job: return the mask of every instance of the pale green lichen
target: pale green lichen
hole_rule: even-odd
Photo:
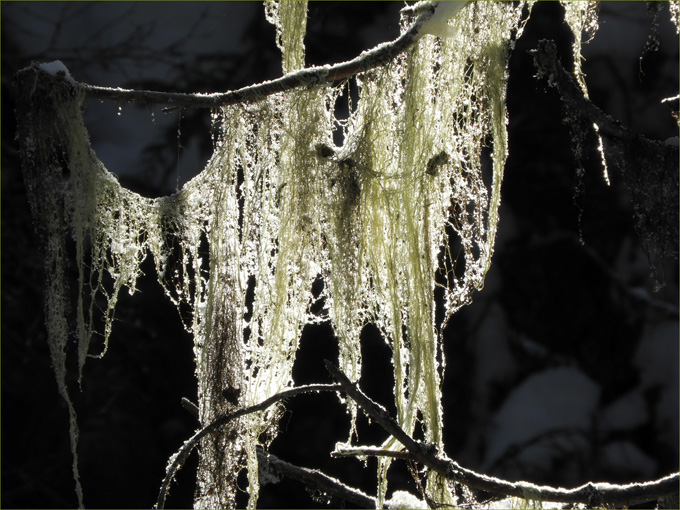
[[[232,406],[251,406],[292,385],[292,368],[304,324],[330,320],[339,343],[339,365],[352,381],[361,375],[360,334],[365,323],[374,322],[392,350],[398,423],[409,433],[421,425],[427,441],[442,449],[440,334],[449,316],[470,301],[489,269],[498,222],[500,190],[507,151],[505,96],[509,45],[527,19],[521,15],[525,4],[481,2],[467,4],[449,23],[456,38],[425,36],[389,65],[358,75],[359,101],[346,122],[339,123],[333,113],[340,89],[327,84],[276,94],[258,102],[225,107],[215,114],[220,131],[213,155],[203,172],[173,196],[152,200],[123,189],[92,152],[81,116],[82,96],[59,104],[60,129],[66,130],[70,174],[66,221],[74,235],[79,278],[77,328],[81,372],[95,331],[97,299],[104,298],[104,351],[110,333],[118,292],[125,286],[133,293],[142,262],[150,252],[166,295],[183,311],[186,327],[194,336],[200,419],[204,425]],[[234,507],[236,473],[245,466],[249,476],[250,507],[256,507],[258,488],[256,445],[276,435],[278,408],[243,417],[231,429],[201,444],[196,507]],[[266,2],[267,18],[275,24],[286,73],[304,67],[305,2]],[[65,384],[64,351],[68,335],[65,322],[67,295],[59,276],[54,275],[48,297],[48,327],[60,391],[72,409]],[[428,476],[427,496],[440,503],[454,504],[447,481],[434,474]],[[445,274],[445,323],[435,322],[434,294],[438,270]],[[569,22],[576,34],[592,18],[567,6]],[[379,464],[379,504],[385,500],[387,459]],[[65,253],[56,248],[49,255],[63,274]],[[484,150],[489,154],[490,185],[483,182]],[[344,145],[333,148],[333,130],[343,129]],[[322,315],[313,315],[310,306],[321,298],[326,302]],[[312,284],[321,276],[325,288],[319,297],[312,294]],[[450,252],[454,233],[461,248],[457,255]],[[237,402],[224,397],[226,388],[236,391]],[[54,224],[51,232],[57,239],[65,225]],[[395,440],[388,440],[383,448],[401,448]],[[245,301],[249,286],[253,291],[253,303]],[[78,433],[72,411],[73,444]],[[198,252],[202,243],[209,247],[208,255]],[[348,403],[353,422],[357,411]]]

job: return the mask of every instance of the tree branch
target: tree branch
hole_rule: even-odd
[[[661,257],[670,256],[677,261],[679,240],[678,219],[678,149],[676,145],[650,139],[627,128],[601,110],[587,98],[571,73],[567,72],[557,59],[554,41],[540,40],[536,49],[530,52],[533,56],[538,78],[546,78],[550,86],[556,87],[572,118],[582,119],[596,125],[605,142],[603,148],[608,162],[613,162],[618,168],[633,198],[635,227],[647,251],[652,247]],[[653,274],[655,269],[650,259]]]
[[[324,494],[330,494],[357,505],[363,508],[376,508],[377,500],[354,488],[348,486],[336,479],[328,476],[319,471],[300,467],[286,462],[269,453],[258,447],[257,452],[260,463],[260,470],[265,476],[284,477],[296,480]],[[267,467],[265,471],[265,464]]]
[[[406,460],[410,460],[411,456],[408,452],[402,451],[387,450],[373,447],[362,447],[339,448],[330,453],[332,457],[366,457],[370,456],[381,457],[388,457]]]
[[[297,387],[279,393],[258,404],[219,417],[193,435],[171,459],[154,508],[163,508],[172,479],[201,439],[233,420],[250,413],[261,411],[282,400],[305,393],[325,391],[345,392],[367,414],[406,447],[407,452],[387,452],[383,450],[367,447],[338,451],[335,455],[386,455],[418,462],[453,480],[472,488],[495,494],[563,503],[584,503],[590,505],[630,506],[655,500],[678,493],[680,474],[674,473],[654,481],[621,485],[614,485],[606,483],[589,483],[573,489],[556,488],[536,485],[526,482],[512,482],[484,475],[462,467],[454,461],[438,453],[436,447],[415,440],[403,430],[384,408],[370,399],[337,368],[327,360],[326,367],[338,384],[320,384]],[[367,508],[375,507],[375,499],[320,472],[291,465],[258,448],[258,458],[267,462],[271,474],[295,479],[322,492],[334,494],[343,499]]]
[[[540,40],[536,49],[528,52],[533,56],[538,78],[546,78],[550,86],[556,87],[562,98],[573,110],[577,111],[597,125],[603,135],[620,139],[633,134],[617,121],[602,111],[586,97],[572,74],[565,70],[557,58],[556,46],[553,40]]]
[[[389,433],[405,446],[415,460],[441,473],[446,473],[450,466],[448,462],[438,458],[433,451],[433,445],[419,442],[410,437],[389,414],[386,409],[374,402],[361,391],[358,386],[350,382],[346,375],[326,359],[325,365],[331,375],[342,387],[346,394],[354,400],[371,418],[377,422]]]
[[[654,481],[621,485],[614,485],[606,483],[588,483],[573,489],[554,488],[547,486],[541,486],[526,482],[512,482],[484,475],[462,467],[457,463],[437,453],[436,448],[416,441],[407,434],[388,413],[384,408],[370,399],[337,368],[327,360],[325,365],[334,379],[339,383],[346,394],[356,402],[358,406],[405,446],[412,460],[422,464],[451,479],[472,488],[495,494],[562,503],[584,503],[590,505],[630,506],[656,500],[666,496],[678,493],[680,474],[674,473]]]
[[[198,431],[189,439],[185,442],[178,452],[177,452],[170,458],[165,477],[162,483],[157,500],[154,508],[164,508],[165,500],[166,499],[170,484],[177,472],[186,460],[191,452],[203,438],[227,424],[227,423],[245,415],[264,410],[276,403],[288,398],[307,393],[326,391],[339,391],[342,389],[341,385],[323,384],[316,384],[292,388],[274,395],[260,403],[246,408],[240,409],[232,413],[222,415],[206,426]]]
[[[104,87],[82,83],[74,84],[89,98],[151,104],[167,104],[179,107],[214,108],[245,102],[257,102],[270,95],[301,87],[309,87],[342,79],[386,64],[415,43],[421,35],[422,28],[435,12],[439,2],[422,2],[418,9],[419,15],[410,27],[394,41],[381,44],[348,61],[337,64],[313,67],[290,73],[280,78],[245,87],[237,90],[223,93],[201,94],[177,93]],[[38,73],[38,63],[18,72],[17,74],[29,72]]]

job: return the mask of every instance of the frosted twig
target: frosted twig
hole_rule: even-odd
[[[471,488],[482,490],[494,494],[499,494],[526,499],[528,494],[533,499],[561,503],[579,503],[588,505],[626,507],[655,500],[678,493],[680,478],[680,473],[674,473],[654,481],[621,485],[602,483],[588,483],[572,489],[555,488],[548,486],[541,486],[526,482],[512,482],[484,475],[462,467],[457,463],[437,453],[435,448],[414,440],[403,430],[384,408],[370,399],[335,366],[327,360],[325,365],[334,379],[341,385],[343,390],[367,414],[406,447],[410,459],[426,466],[447,477]]]
[[[377,503],[376,499],[354,488],[348,486],[336,479],[328,476],[319,471],[300,467],[284,461],[258,447],[257,452],[258,458],[260,462],[260,469],[264,469],[264,463],[266,463],[268,471],[276,477],[281,476],[296,480],[313,489],[325,494],[334,495],[345,501],[350,502],[363,508],[376,508]]]
[[[264,410],[276,403],[285,399],[298,395],[308,393],[326,391],[338,391],[342,390],[342,385],[322,384],[309,385],[292,388],[274,395],[260,403],[246,408],[240,409],[232,413],[225,414],[218,417],[208,425],[198,431],[189,439],[185,442],[178,452],[173,455],[166,470],[166,475],[162,483],[157,500],[154,508],[164,508],[165,501],[171,482],[179,469],[186,460],[191,452],[203,438],[232,421],[245,415]]]
[[[334,451],[330,453],[332,457],[367,457],[371,456],[380,457],[389,457],[407,460],[411,458],[410,453],[403,451],[385,450],[385,449],[370,447],[351,447],[347,448],[338,448]]]
[[[293,72],[273,80],[222,93],[202,94],[177,93],[104,87],[77,82],[76,85],[87,97],[96,99],[154,104],[168,104],[181,107],[206,108],[216,108],[238,103],[259,101],[270,95],[301,87],[307,87],[339,80],[386,64],[410,47],[420,38],[422,29],[434,14],[439,2],[421,2],[418,16],[411,26],[395,40],[380,44],[369,50],[363,52],[352,60],[332,65],[312,67]],[[38,72],[38,65],[35,64],[18,72]]]

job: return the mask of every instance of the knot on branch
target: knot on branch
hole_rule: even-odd
[[[585,489],[585,492],[587,496],[587,508],[599,508],[603,506],[604,500],[604,496],[602,492],[592,483],[588,483]]]
[[[438,456],[439,452],[439,448],[435,443],[431,443],[423,441],[419,441],[417,442],[420,447],[423,454],[434,457]]]

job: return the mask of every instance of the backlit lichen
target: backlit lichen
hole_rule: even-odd
[[[474,291],[482,287],[491,259],[497,227],[501,185],[507,149],[505,98],[509,44],[521,29],[532,3],[482,2],[467,4],[450,22],[452,37],[425,36],[388,65],[356,76],[360,98],[346,123],[335,119],[335,104],[342,88],[328,84],[310,86],[214,111],[215,124],[220,130],[214,153],[203,171],[175,195],[157,199],[143,198],[121,187],[92,151],[82,117],[83,94],[53,95],[53,114],[32,118],[29,148],[34,211],[45,212],[48,279],[48,331],[59,389],[71,408],[74,455],[77,436],[75,416],[66,387],[65,350],[70,330],[67,323],[69,294],[65,286],[66,234],[73,238],[79,283],[75,319],[80,372],[88,356],[104,354],[89,344],[96,330],[103,334],[105,352],[118,294],[124,287],[133,293],[143,259],[152,255],[159,281],[181,314],[194,339],[200,420],[204,426],[226,410],[255,404],[292,385],[292,370],[302,329],[309,322],[331,321],[338,342],[340,368],[355,381],[361,374],[360,334],[364,324],[375,323],[393,352],[397,420],[408,433],[421,425],[427,441],[443,450],[440,381],[442,372],[440,334],[449,316],[469,302]],[[280,410],[275,408],[245,417],[201,445],[196,507],[234,507],[238,470],[247,467],[251,508],[256,506],[258,489],[257,445],[274,437]],[[284,73],[304,68],[305,2],[266,2],[267,18],[276,26]],[[433,476],[428,480],[427,495],[438,502],[453,503],[445,480]],[[586,12],[567,7],[569,24],[576,34],[592,20],[590,3]],[[439,272],[446,287],[444,320],[436,322],[434,294]],[[385,500],[387,460],[380,461],[379,502]],[[342,130],[343,146],[333,146],[334,130]],[[321,295],[311,292],[314,281],[323,280]],[[390,439],[382,448],[400,449],[399,443]],[[312,313],[312,303],[324,302],[321,313]],[[103,327],[97,328],[98,310],[103,309]],[[63,166],[71,173],[62,180]]]

